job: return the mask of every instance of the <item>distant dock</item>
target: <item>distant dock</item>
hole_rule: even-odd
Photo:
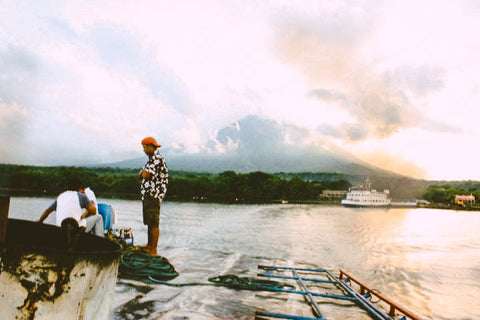
[[[390,204],[390,207],[393,208],[416,208],[417,206],[417,202],[410,202],[406,201],[402,202],[393,202],[393,200]]]

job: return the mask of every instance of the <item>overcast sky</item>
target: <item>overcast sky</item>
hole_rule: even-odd
[[[285,136],[285,144],[298,143],[319,147],[333,146],[351,153],[363,161],[400,173],[427,179],[479,179],[480,107],[480,2],[475,0],[330,1],[230,1],[226,0],[212,1],[0,1],[0,162],[39,165],[113,162],[143,156],[139,140],[148,135],[156,136],[163,147],[182,152],[214,152],[208,146],[221,129],[252,115],[275,121],[286,128],[301,128],[305,134],[290,140]],[[219,144],[218,152],[225,152],[225,144]]]

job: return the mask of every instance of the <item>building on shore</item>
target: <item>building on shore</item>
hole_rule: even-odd
[[[464,204],[468,203],[470,204],[475,203],[475,195],[474,197],[471,193],[470,195],[455,195],[455,204],[462,205],[466,205]]]
[[[321,195],[320,193],[319,198],[322,199],[327,199],[329,200],[340,199],[344,198],[347,193],[347,191],[345,190],[323,190]]]

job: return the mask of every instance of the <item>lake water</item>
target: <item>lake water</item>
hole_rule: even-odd
[[[169,259],[180,274],[172,283],[206,282],[209,277],[224,274],[235,274],[241,276],[256,276],[258,264],[326,268],[336,275],[341,267],[424,319],[480,319],[480,212],[469,212],[428,209],[359,209],[314,205],[231,205],[164,202],[162,206],[159,254]],[[113,303],[112,319],[253,319],[256,309],[313,317],[309,306],[301,299],[282,294],[235,290],[209,286],[171,287],[155,283],[119,278]],[[118,215],[117,227],[132,227],[136,244],[144,244],[146,240],[146,229],[142,222],[140,201],[99,199],[99,202],[111,203]],[[12,197],[9,217],[36,220],[53,199]],[[370,319],[365,313],[354,313],[354,308],[334,306],[321,302],[320,308],[328,319]],[[53,213],[45,222],[54,223]]]

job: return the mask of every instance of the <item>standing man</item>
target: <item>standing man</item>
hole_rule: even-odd
[[[143,251],[151,255],[157,255],[157,249],[159,234],[160,205],[167,191],[168,179],[168,170],[163,157],[160,153],[160,146],[153,137],[146,137],[141,142],[145,153],[148,157],[148,161],[139,173],[139,177],[142,179],[141,188],[141,195],[143,206],[143,222],[148,228],[148,242],[146,246],[142,247]]]

